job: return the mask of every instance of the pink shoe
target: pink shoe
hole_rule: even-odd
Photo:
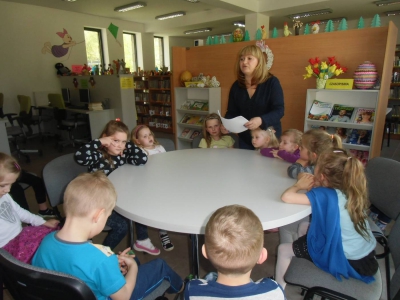
[[[160,250],[154,246],[149,238],[145,239],[147,240],[139,241],[137,241],[135,242],[133,247],[136,251],[145,252],[151,255],[158,255],[160,254]]]
[[[279,232],[279,228],[271,228],[273,229],[266,230],[263,232],[270,233],[274,233]]]

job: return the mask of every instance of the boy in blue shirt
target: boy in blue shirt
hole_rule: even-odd
[[[214,212],[206,225],[205,236],[205,243],[202,248],[202,252],[205,258],[209,259],[218,272],[218,276],[216,281],[207,281],[202,279],[190,281],[185,290],[185,300],[204,300],[237,298],[244,299],[267,299],[284,300],[285,298],[283,291],[279,285],[273,280],[265,278],[253,283],[250,277],[251,272],[256,264],[262,264],[267,258],[267,250],[263,247],[264,241],[264,234],[261,222],[257,216],[249,209],[243,206],[237,205],[229,205],[221,208]]]
[[[42,242],[33,259],[32,264],[41,267],[66,273],[77,277],[84,281],[92,290],[98,299],[141,299],[153,291],[164,279],[170,281],[171,285],[167,292],[172,293],[182,292],[184,285],[182,279],[160,258],[138,266],[132,255],[128,255],[129,248],[117,256],[107,247],[100,245],[95,245],[87,241],[102,231],[116,203],[117,195],[113,185],[103,172],[81,174],[68,185],[64,195],[64,209],[66,216],[65,224],[61,230],[48,235]]]

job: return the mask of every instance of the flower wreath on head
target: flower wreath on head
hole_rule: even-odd
[[[267,64],[267,69],[270,70],[272,66],[274,58],[274,56],[270,48],[266,45],[265,46],[264,40],[261,40],[256,42],[256,46],[258,46],[261,50],[262,52],[266,53],[267,57],[267,61],[266,66]]]

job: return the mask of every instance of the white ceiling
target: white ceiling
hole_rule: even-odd
[[[378,7],[373,2],[377,0],[202,0],[198,3],[191,3],[184,0],[139,0],[147,3],[146,7],[123,13],[115,12],[113,8],[135,2],[137,0],[78,0],[74,2],[68,2],[60,0],[3,0],[5,1],[28,4],[76,12],[116,19],[136,22],[145,24],[145,31],[157,35],[175,36],[193,38],[203,38],[208,35],[216,35],[231,32],[235,29],[232,21],[245,20],[245,15],[251,13],[259,13],[270,17],[269,29],[276,27],[280,29],[285,21],[290,25],[291,20],[285,16],[291,14],[328,8],[333,10],[332,14],[300,19],[305,22],[341,17],[346,17],[350,20],[362,18],[372,18],[376,13],[383,17],[385,11],[400,10],[400,4]],[[162,21],[155,20],[155,16],[171,13],[176,11],[186,11],[186,16]],[[209,33],[185,35],[184,30],[211,27],[213,31]]]

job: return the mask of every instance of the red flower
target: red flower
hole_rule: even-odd
[[[340,68],[344,71],[342,72],[347,72],[348,68],[344,67],[342,67]]]
[[[313,71],[314,73],[318,75],[320,72],[319,68],[317,67],[318,68],[314,68]]]
[[[334,56],[332,57],[328,57],[329,65],[331,65],[335,64],[335,57]]]
[[[309,59],[309,63],[314,66],[315,65],[319,63],[320,61],[319,57],[314,58],[316,59],[311,58]]]

